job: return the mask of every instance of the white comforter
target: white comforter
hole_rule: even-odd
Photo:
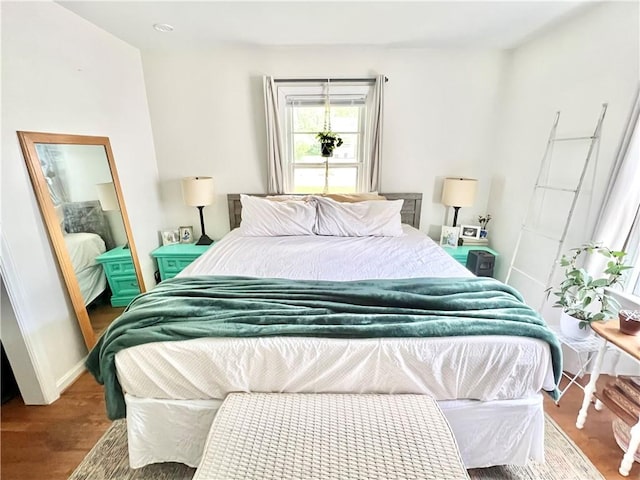
[[[492,400],[516,399],[534,395],[542,389],[552,390],[554,386],[548,345],[541,340],[519,337],[489,336],[465,337],[341,339],[298,337],[207,338],[175,342],[161,342],[142,345],[120,351],[116,356],[116,364],[119,378],[124,391],[138,397],[176,399],[222,399],[230,392],[277,392],[404,393],[427,394],[438,400],[463,399]]]
[[[263,237],[243,237],[238,229],[233,230],[197,260],[182,271],[178,276],[209,275],[231,275],[278,278],[346,281],[350,280],[431,277],[456,277],[473,276],[466,268],[457,262],[425,234],[410,226],[403,225],[404,237],[339,237],[317,236]]]
[[[106,277],[102,266],[96,262],[96,258],[107,250],[102,238],[94,233],[82,232],[77,233],[64,234],[64,238],[71,261],[84,301],[85,305],[89,305],[98,295],[104,291],[107,285]]]
[[[548,345],[542,341],[521,337],[479,336],[474,337],[351,339],[277,337],[263,338],[207,338],[176,342],[164,342],[142,345],[121,351],[116,356],[117,371],[124,391],[137,397],[176,399],[222,399],[230,391],[346,392],[426,393],[439,400],[463,398],[485,400],[514,399],[528,397],[543,389],[554,388]],[[403,237],[243,237],[238,230],[233,231],[182,272],[180,276],[207,275],[231,275],[344,281],[376,278],[451,277],[472,276],[469,272],[424,234],[405,224]]]
[[[86,269],[98,265],[95,258],[106,251],[105,243],[101,237],[94,233],[82,232],[80,233],[72,233],[64,235],[64,238],[74,271],[78,273]]]

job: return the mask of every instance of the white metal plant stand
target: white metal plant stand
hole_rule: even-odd
[[[569,374],[563,371],[562,376],[568,379],[569,383],[562,389],[555,403],[558,405],[562,397],[567,391],[574,384],[584,391],[585,387],[576,381],[583,376],[596,357],[596,355],[601,346],[601,341],[598,336],[593,335],[583,340],[575,340],[566,336],[561,332],[559,327],[549,327],[553,330],[561,344],[576,353],[579,363],[579,368],[577,372],[573,374]]]

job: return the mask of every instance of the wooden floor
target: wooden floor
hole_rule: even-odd
[[[0,449],[1,453],[1,480],[65,480],[110,425],[105,416],[102,389],[87,372],[51,406],[25,406],[19,398],[14,399],[1,407]],[[573,386],[563,398],[558,408],[551,400],[545,399],[545,409],[608,479],[624,479],[617,472],[622,453],[614,441],[611,429],[611,414],[605,409],[598,413],[591,407],[585,428],[581,430],[575,429],[575,420],[582,401],[582,391]],[[640,465],[635,463],[629,479],[640,479]],[[610,378],[603,375],[600,380],[604,383]]]
[[[88,313],[92,327],[97,339],[112,322],[124,311],[125,307],[113,307],[109,304],[92,307],[88,312]]]
[[[619,466],[623,453],[615,441],[612,430],[611,421],[615,416],[605,407],[599,412],[594,409],[593,405],[590,406],[585,426],[582,430],[577,429],[575,424],[583,399],[583,391],[577,387],[572,386],[561,399],[558,407],[549,397],[545,396],[545,410],[562,429],[589,458],[606,479],[622,479],[627,478],[634,480],[640,480],[640,464],[635,462],[628,478],[621,476],[618,472]],[[611,376],[602,375],[598,380],[598,391],[602,389],[606,383],[612,380]],[[586,385],[590,376],[587,375],[579,382]]]
[[[89,373],[85,372],[56,402],[47,406],[25,406],[20,398],[15,398],[0,407],[0,455],[1,459],[0,476],[3,480],[49,480],[66,479],[110,425],[110,421],[106,418],[102,387],[98,385]]]

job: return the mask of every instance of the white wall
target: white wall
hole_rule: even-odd
[[[504,76],[506,80],[501,101],[502,108],[496,130],[493,185],[488,209],[494,217],[490,226],[490,237],[493,245],[503,255],[498,276],[504,278],[520,226],[538,171],[555,111],[561,110],[558,136],[566,136],[592,133],[603,102],[608,102],[595,178],[592,170],[587,179],[567,243],[568,248],[590,240],[609,172],[639,80],[639,50],[640,40],[638,2],[606,2],[595,6],[539,35],[511,53],[505,65]],[[553,157],[560,170],[554,180],[572,170],[571,163],[584,157],[586,143],[581,152],[560,150]],[[528,246],[524,253],[539,266],[549,267],[554,259],[543,253],[539,242]],[[551,309],[545,317],[552,320],[559,315],[558,309]],[[528,298],[537,309],[540,301],[531,293]],[[559,213],[561,203],[554,206]]]
[[[24,402],[28,404],[43,404],[52,401],[58,395],[54,388],[55,384],[51,381],[51,391],[47,391],[46,386],[41,385],[38,380],[42,370],[45,375],[52,375],[46,365],[40,365],[36,368],[35,363],[29,351],[29,347],[25,343],[20,331],[18,316],[14,310],[11,302],[11,298],[2,279],[5,274],[0,277],[0,334],[11,366]]]
[[[113,182],[105,150],[101,145],[66,145],[58,148],[62,154],[57,161],[57,168],[70,202],[77,202],[99,200],[96,184]]]
[[[58,171],[70,202],[99,201],[97,185],[104,183],[112,183],[113,179],[104,147],[100,145],[66,145],[58,147],[62,153],[57,162]],[[108,222],[113,240],[116,246],[126,245],[128,241],[121,212],[117,210],[103,211],[104,216]]]
[[[157,244],[157,230],[163,222],[157,193],[157,169],[139,51],[54,3],[40,2],[9,3],[2,2],[2,209],[3,261],[15,265],[15,276],[5,279],[8,291],[15,282],[25,292],[29,315],[22,331],[36,348],[36,355],[50,366],[52,383],[59,386],[67,380],[65,376],[83,359],[86,350],[38,208],[16,135],[17,130],[105,136],[110,138],[146,283],[153,287],[153,264],[148,254]]]
[[[225,193],[266,192],[266,139],[261,75],[288,76],[369,76],[377,72],[386,74],[390,80],[386,85],[383,160],[381,192],[424,192],[422,228],[437,237],[446,211],[440,203],[440,180],[447,175],[474,177],[480,180],[476,206],[460,211],[460,221],[476,223],[476,215],[486,213],[491,175],[487,167],[492,156],[491,144],[496,100],[500,84],[502,53],[482,51],[361,48],[223,48],[205,51],[181,52],[143,52],[143,63],[161,182],[163,207],[167,213],[167,226],[194,225],[198,236],[199,222],[196,209],[183,206],[179,181],[182,176],[214,175],[218,194],[217,203],[205,210],[207,234],[218,239],[229,230]]]

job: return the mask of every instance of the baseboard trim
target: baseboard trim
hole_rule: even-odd
[[[54,375],[47,357],[46,351],[34,330],[30,319],[34,318],[27,295],[23,288],[19,271],[14,261],[11,249],[5,236],[0,227],[0,275],[13,310],[15,315],[15,331],[4,327],[3,336],[9,360],[20,364],[12,366],[24,402],[28,405],[49,405],[60,397],[54,381]],[[7,343],[11,343],[11,349]]]
[[[86,357],[85,357],[79,362],[69,371],[60,379],[56,382],[56,386],[60,394],[76,381],[77,379],[86,369],[85,365]]]

